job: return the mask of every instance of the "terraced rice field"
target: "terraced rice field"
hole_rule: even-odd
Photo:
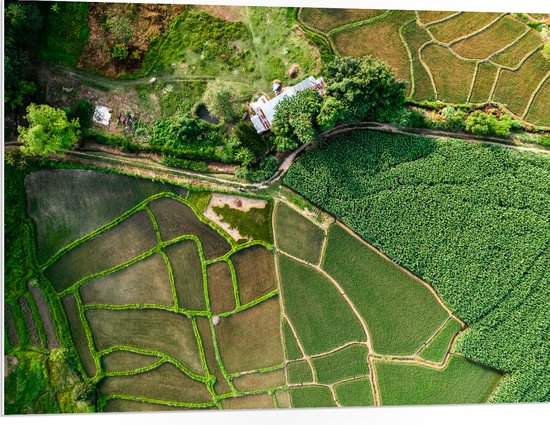
[[[346,406],[436,402],[484,402],[501,375],[460,358],[461,367],[455,368],[453,343],[463,324],[451,314],[431,288],[375,251],[325,213],[311,214],[296,205],[280,201],[269,207],[274,244],[259,239],[237,241],[197,210],[197,196],[192,190],[186,198],[162,186],[107,223],[60,248],[41,264],[70,328],[70,339],[80,360],[82,373],[99,389],[99,406],[103,411],[293,407]],[[413,381],[405,392],[385,369],[395,365],[400,374],[410,373]],[[14,310],[33,312],[22,303],[8,309],[11,339],[15,340]],[[429,385],[420,398],[413,395],[432,375],[445,378]],[[29,178],[29,184],[47,185],[49,174]],[[465,393],[456,398],[448,386],[464,388]],[[465,368],[474,371],[465,380],[458,373]],[[247,212],[226,211],[232,219]],[[45,344],[46,337],[36,332],[37,343]],[[40,197],[39,191],[30,189],[28,197]],[[484,391],[471,388],[481,383]],[[91,183],[99,178],[89,173]],[[139,191],[139,179],[132,185]]]
[[[100,394],[99,404],[105,411],[198,408],[247,408],[274,407],[285,402],[285,396],[280,394],[286,387],[283,349],[279,324],[279,304],[272,244],[259,240],[237,242],[215,224],[204,218],[184,196],[188,191],[159,184],[140,187],[141,180],[133,179],[129,198],[138,202],[102,223],[89,234],[74,233],[66,246],[50,246],[51,256],[42,263],[41,268],[53,287],[68,320],[72,339],[87,378],[97,383]],[[63,185],[54,173],[39,172],[30,175],[27,183],[30,205],[44,205],[42,197],[58,193],[48,189],[49,184]],[[102,179],[95,172],[64,171],[68,182],[73,176],[82,183],[81,193],[85,193],[87,184],[99,192],[98,184]],[[48,231],[40,226],[45,220],[36,209],[38,227],[48,241]],[[85,219],[86,212],[74,206],[72,210]],[[105,191],[117,191],[116,183]],[[47,190],[38,191],[36,185]]]
[[[543,55],[543,40],[540,34],[512,14],[484,13],[479,12],[383,11],[369,15],[365,9],[363,19],[357,10],[337,11],[330,9],[302,9],[298,16],[305,27],[323,35],[336,54],[355,56],[368,54],[376,56],[387,62],[394,70],[398,77],[409,82],[408,89],[409,97],[415,100],[440,100],[451,103],[475,103],[498,102],[517,117],[538,126],[550,127],[550,94],[546,83],[550,74],[550,59]]]
[[[279,244],[279,234],[285,242],[285,234],[280,224],[290,211],[297,211],[280,201],[275,206],[275,243],[278,254],[277,268],[280,279],[282,302],[282,331],[285,343],[286,371],[292,407],[362,406],[395,404],[398,399],[404,404],[455,403],[485,402],[500,379],[500,373],[482,367],[453,353],[453,341],[462,328],[462,322],[451,313],[429,286],[381,255],[337,222],[320,222],[301,216],[323,235],[321,257],[318,262],[311,263],[286,251],[284,244]],[[400,374],[386,373],[387,365],[406,371],[425,370],[425,374],[415,372],[409,377],[412,383],[403,390],[399,385]],[[451,388],[464,387],[460,395],[453,395]],[[426,381],[432,375],[438,379],[427,387]],[[463,370],[472,371],[465,376],[461,375]],[[441,393],[433,388],[442,388]]]

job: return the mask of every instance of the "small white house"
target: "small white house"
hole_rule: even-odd
[[[262,133],[268,131],[271,127],[274,118],[276,106],[278,103],[286,97],[291,97],[299,92],[307,89],[316,90],[322,95],[325,95],[326,84],[322,76],[317,79],[311,76],[292,87],[285,87],[280,94],[269,100],[265,96],[261,96],[257,101],[249,103],[253,113],[251,116],[251,121],[258,133]]]
[[[105,106],[96,105],[92,118],[94,122],[107,126],[109,125],[111,117],[111,110]]]

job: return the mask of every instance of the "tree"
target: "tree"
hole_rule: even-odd
[[[242,100],[235,88],[228,83],[220,80],[209,81],[203,97],[203,101],[208,110],[216,117],[228,123],[233,123],[240,119],[243,109],[241,102]]]
[[[342,103],[344,114],[343,120],[350,121],[370,120],[391,121],[401,113],[405,97],[404,91],[405,82],[397,79],[389,66],[380,60],[367,56],[359,58],[337,57],[326,66],[326,70],[327,94],[335,98]]]
[[[275,114],[272,125],[272,130],[275,136],[274,144],[278,152],[287,151],[295,148],[301,143],[307,143],[313,140],[319,132],[319,127],[317,118],[321,109],[322,99],[321,95],[315,90],[304,90],[291,97],[286,97],[277,104],[275,108]]]
[[[4,80],[5,84],[4,101],[8,111],[14,110],[18,107],[23,105],[26,98],[35,93],[36,87],[31,80],[33,76],[31,60],[35,51],[37,34],[42,25],[43,19],[37,4],[32,3],[12,2],[5,6],[5,48],[4,65],[5,69]]]
[[[25,118],[28,122],[28,127],[18,126],[19,136],[19,140],[25,144],[20,150],[25,154],[43,156],[54,153],[61,154],[66,149],[72,149],[78,140],[80,133],[79,129],[80,125],[78,119],[69,120],[66,115],[65,111],[54,108],[48,105],[38,105],[31,103],[27,109],[27,114]]]
[[[341,101],[331,96],[325,96],[317,119],[321,130],[327,130],[332,128],[340,121],[344,120],[346,116],[346,112],[344,106]]]

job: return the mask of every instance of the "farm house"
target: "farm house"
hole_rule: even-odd
[[[293,86],[282,88],[281,92],[273,98],[269,99],[264,95],[260,96],[256,101],[249,104],[252,111],[251,121],[259,134],[270,130],[274,118],[276,106],[278,103],[286,97],[292,97],[297,93],[306,89],[317,90],[321,95],[325,94],[326,83],[322,77],[316,79],[312,76]]]

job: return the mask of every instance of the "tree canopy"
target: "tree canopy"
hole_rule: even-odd
[[[321,95],[315,90],[304,90],[291,97],[287,97],[280,101],[276,106],[274,119],[272,125],[272,130],[275,136],[274,142],[277,150],[282,152],[296,148],[299,143],[306,143],[311,141],[315,138],[319,131],[319,126],[317,121],[317,117],[321,109],[322,99]]]
[[[60,154],[66,149],[72,149],[78,140],[80,133],[79,129],[80,125],[78,119],[69,120],[64,110],[54,108],[48,105],[38,105],[31,103],[27,109],[26,119],[28,123],[28,127],[19,126],[19,141],[25,143],[21,150],[24,154],[42,156],[55,153]]]
[[[37,34],[42,26],[43,18],[36,3],[9,2],[5,7],[5,53],[4,60],[5,72],[4,79],[5,83],[4,100],[7,110],[12,110],[23,105],[25,97],[32,95],[36,89],[35,84],[31,81],[32,75],[32,58],[35,49]]]
[[[334,98],[343,105],[337,109],[343,114],[339,118],[343,121],[358,121],[365,120],[390,121],[400,113],[405,99],[405,82],[397,79],[389,66],[381,60],[368,56],[358,58],[344,57],[336,57],[333,61],[326,65],[325,72],[325,77],[327,84],[327,95]]]
[[[210,112],[215,116],[228,123],[233,123],[239,120],[242,114],[243,110],[241,103],[242,99],[239,93],[229,83],[219,80],[209,81],[203,97],[204,103]]]

